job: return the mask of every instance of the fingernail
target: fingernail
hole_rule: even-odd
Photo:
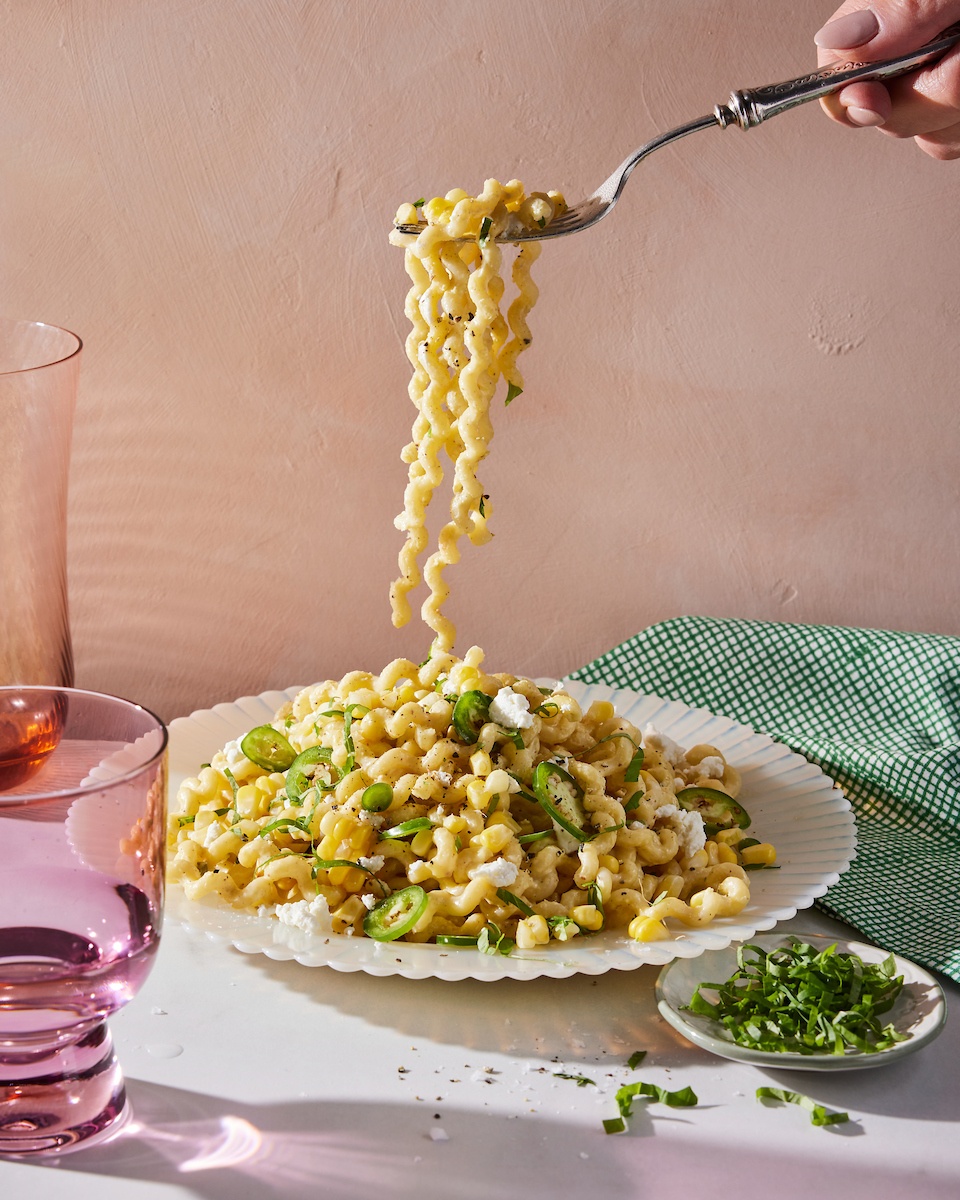
[[[814,43],[823,49],[844,50],[859,47],[872,39],[879,31],[879,22],[870,7],[846,15],[828,23],[814,35]]]
[[[883,125],[886,119],[880,114],[872,110],[854,106],[850,106],[844,110],[849,121],[854,125],[861,127],[873,127]]]

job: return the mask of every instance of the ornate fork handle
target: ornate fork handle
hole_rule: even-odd
[[[714,118],[723,129],[734,123],[743,129],[752,128],[773,116],[804,103],[835,92],[850,83],[860,81],[881,81],[903,75],[937,59],[960,40],[960,22],[945,30],[929,43],[915,51],[890,60],[870,63],[841,63],[789,81],[733,92],[727,105],[715,105]]]

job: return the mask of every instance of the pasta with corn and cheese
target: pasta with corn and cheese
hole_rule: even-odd
[[[455,629],[442,610],[450,590],[443,573],[460,558],[459,543],[464,536],[477,546],[489,540],[489,504],[476,470],[488,452],[493,432],[488,410],[502,377],[507,382],[506,404],[524,388],[516,358],[532,341],[526,319],[539,294],[529,272],[541,249],[535,241],[519,246],[511,273],[517,292],[504,317],[500,308],[503,294],[501,235],[546,225],[565,208],[559,192],[526,194],[518,180],[503,184],[491,178],[477,198],[457,189],[419,205],[405,204],[397,213],[396,223],[423,225],[417,236],[393,230],[390,241],[405,248],[405,266],[412,281],[404,309],[412,327],[406,341],[406,352],[414,371],[408,392],[417,409],[411,440],[401,454],[409,469],[403,511],[394,523],[407,535],[399,556],[400,575],[390,590],[394,625],[403,626],[410,618],[409,594],[421,581],[419,558],[427,547],[426,510],[443,478],[441,455],[446,455],[454,469],[450,514],[421,572],[430,592],[421,609],[424,621],[433,632],[435,649],[450,652],[454,644]]]
[[[493,435],[488,409],[501,377],[507,382],[507,403],[523,389],[516,358],[530,341],[526,317],[538,294],[529,274],[537,243],[521,246],[512,271],[518,294],[503,318],[500,235],[550,222],[564,207],[558,193],[525,195],[522,185],[489,180],[478,198],[461,191],[398,211],[397,222],[421,224],[418,234],[395,234],[413,282],[405,306],[413,327],[405,347],[414,370],[409,393],[417,408],[412,441],[402,452],[410,472],[398,526],[407,533],[391,595],[395,625],[409,620],[408,593],[420,583],[419,557],[427,547],[426,510],[443,477],[442,454],[454,465],[451,514],[422,570],[430,593],[420,611],[435,637],[429,657],[421,664],[398,658],[377,675],[360,670],[304,689],[267,724],[224,746],[199,773],[181,784],[168,828],[169,875],[194,901],[210,897],[309,931],[478,946],[494,953],[535,947],[606,929],[623,930],[640,942],[667,937],[666,919],[693,927],[740,912],[750,899],[746,870],[774,864],[775,848],[742,835],[746,814],[737,803],[740,774],[713,745],[683,749],[655,728],[639,730],[602,700],[583,710],[564,689],[543,690],[527,678],[485,672],[480,648],[454,656],[455,627],[441,610],[449,592],[443,571],[459,559],[459,541],[487,541],[489,507],[476,473]]]
[[[169,830],[169,875],[193,900],[212,895],[235,907],[269,913],[308,929],[416,941],[495,938],[525,949],[605,928],[625,930],[641,941],[667,936],[665,918],[696,926],[740,911],[750,899],[744,857],[761,862],[756,842],[740,852],[741,829],[705,827],[701,813],[685,806],[684,792],[704,789],[734,805],[741,778],[717,748],[703,744],[684,751],[651,727],[641,732],[603,700],[584,710],[561,688],[547,692],[528,679],[483,671],[483,652],[474,647],[461,659],[439,652],[420,665],[400,658],[376,675],[360,671],[303,690],[279,710],[272,724],[257,731],[281,757],[255,762],[233,741],[180,787]],[[407,927],[377,928],[370,921],[400,897],[417,901]]]

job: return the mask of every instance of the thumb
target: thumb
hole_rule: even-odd
[[[913,0],[876,0],[868,7],[859,0],[848,0],[814,36],[815,44],[821,49],[821,64],[845,57],[837,52],[857,50],[857,57],[869,61],[890,57],[917,49],[960,19],[960,0],[927,0],[922,5]]]

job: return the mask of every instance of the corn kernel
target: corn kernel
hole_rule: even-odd
[[[743,864],[773,865],[776,860],[776,849],[771,843],[760,843],[756,845],[747,847],[740,852]]]
[[[485,778],[490,775],[493,769],[492,761],[489,755],[484,751],[477,750],[469,759],[471,772],[478,777]]]
[[[601,868],[604,868],[613,875],[617,875],[620,871],[621,865],[618,859],[614,855],[604,854],[599,857],[599,864]]]
[[[543,945],[548,943],[550,939],[549,927],[545,918],[538,914],[534,916],[520,920],[517,927],[516,940],[518,948],[522,950],[531,949],[538,945]]]
[[[479,845],[490,855],[497,854],[507,846],[514,835],[509,827],[501,824],[489,826],[471,839],[471,844]]]
[[[366,874],[357,868],[340,866],[328,869],[328,877],[331,884],[349,893],[359,892],[366,884]]]
[[[423,858],[430,850],[434,846],[433,831],[432,830],[423,830],[416,834],[411,842],[411,847],[413,851],[419,858]]]
[[[664,939],[668,936],[667,931],[659,920],[641,914],[634,918],[628,926],[628,935],[635,940],[642,942],[647,942]]]
[[[737,863],[737,856],[735,850],[729,845],[722,842],[717,842],[717,855],[719,863]]]
[[[603,927],[603,914],[593,905],[580,905],[574,907],[571,913],[572,918],[579,926],[592,931],[597,931]]]

